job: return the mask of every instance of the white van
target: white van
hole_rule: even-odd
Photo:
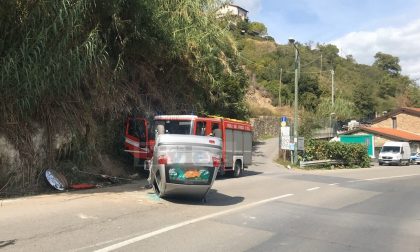
[[[410,163],[410,156],[411,150],[408,142],[397,142],[387,141],[383,146],[379,154],[378,160],[379,164],[379,165],[388,164],[405,165],[409,165]]]

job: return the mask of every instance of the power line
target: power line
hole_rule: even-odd
[[[262,65],[251,60],[245,57],[240,54],[238,54],[240,58],[242,58],[251,63],[255,65],[255,66],[259,66],[263,68],[275,69],[273,68],[275,67],[269,66]],[[332,71],[328,70],[322,70],[324,71],[320,71],[314,72],[316,71],[306,72],[301,72],[299,73],[310,74],[317,74],[321,73],[326,72],[330,73]],[[313,61],[301,66],[301,68],[302,68],[311,64],[315,62],[320,59],[317,59]],[[294,71],[283,71],[283,73],[294,73]]]
[[[319,60],[318,58],[316,59],[311,62],[305,64],[301,66],[302,68],[311,64]]]

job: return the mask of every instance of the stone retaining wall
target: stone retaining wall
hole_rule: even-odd
[[[256,140],[268,137],[274,137],[279,136],[280,128],[280,124],[279,119],[278,117],[270,116],[261,116],[257,118],[251,118],[250,121],[251,125],[253,126],[254,134],[253,140],[256,141]]]

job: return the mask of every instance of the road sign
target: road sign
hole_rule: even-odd
[[[287,124],[287,117],[283,116],[280,118],[281,123],[281,127],[285,127]]]
[[[304,137],[298,137],[297,142],[298,151],[299,150],[304,150]]]
[[[290,127],[286,126],[285,127],[281,127],[281,149],[285,150],[289,150],[290,144]]]
[[[290,127],[286,126],[288,127],[281,127],[281,136],[290,136]]]
[[[289,150],[290,140],[290,136],[282,136],[281,139],[281,149],[285,150]]]
[[[294,143],[290,143],[289,148],[290,150],[294,150],[295,144]]]

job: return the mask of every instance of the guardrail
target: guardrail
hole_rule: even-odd
[[[324,160],[306,161],[302,161],[300,162],[300,166],[301,168],[306,167],[320,165],[333,165],[340,164],[344,163],[340,160],[333,160],[327,159],[329,160]]]

